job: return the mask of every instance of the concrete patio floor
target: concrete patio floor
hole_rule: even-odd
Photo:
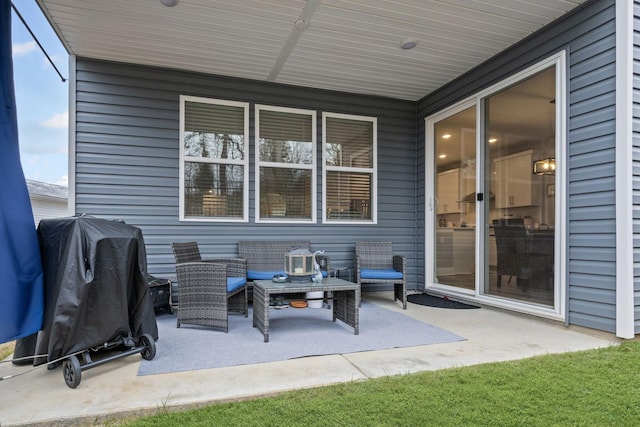
[[[16,366],[11,363],[0,363],[0,378],[15,376],[0,381],[0,426],[31,425],[97,425],[120,418],[202,406],[210,403],[231,401],[270,395],[285,391],[378,377],[524,358],[539,355],[583,350],[615,345],[621,341],[613,335],[576,327],[568,328],[561,324],[485,307],[478,310],[443,309],[409,304],[405,314],[440,327],[466,338],[459,342],[347,354],[312,357],[269,363],[137,377],[138,366],[142,359],[137,355],[121,358],[83,372],[81,384],[75,390],[65,386],[61,367],[50,371],[44,367]],[[403,312],[399,304],[393,302],[390,293],[364,293],[365,299],[395,311]],[[202,349],[213,354],[212,349]]]

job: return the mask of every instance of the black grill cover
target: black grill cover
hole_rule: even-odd
[[[35,339],[27,337],[24,343],[17,342],[16,352],[29,352],[30,354],[14,354],[14,358],[46,354],[48,358],[38,357],[33,360],[35,365],[53,361],[67,355],[117,341],[121,337],[131,336],[137,338],[146,333],[157,339],[158,333],[155,315],[146,280],[146,253],[141,229],[123,223],[86,216],[41,220],[38,231],[43,266],[45,293],[45,309],[43,327]]]

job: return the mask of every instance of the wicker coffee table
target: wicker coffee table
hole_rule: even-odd
[[[339,320],[354,328],[354,335],[359,335],[359,310],[361,294],[359,284],[340,279],[331,277],[325,278],[321,284],[311,282],[307,283],[275,283],[269,280],[258,280],[253,282],[253,326],[258,328],[264,334],[264,342],[269,342],[269,312],[270,294],[285,294],[314,292],[318,291],[331,292],[333,297],[333,321]]]

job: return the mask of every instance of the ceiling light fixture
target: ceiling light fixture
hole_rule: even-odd
[[[415,48],[417,45],[417,41],[415,40],[410,39],[403,41],[400,45],[401,49],[405,50],[409,50]]]
[[[538,160],[533,163],[533,175],[555,175],[556,166],[556,162],[555,158],[547,158],[545,159]]]
[[[448,133],[446,133],[442,135],[443,140],[444,139],[448,139],[451,138],[452,135]]]
[[[161,4],[168,7],[173,7],[177,5],[178,4],[178,0],[160,0]]]
[[[446,154],[442,154],[438,156],[440,159],[443,159],[447,157],[447,156]]]
[[[497,138],[489,138],[488,142],[492,144],[493,143],[497,142]]]
[[[303,31],[307,29],[310,25],[310,21],[304,19],[300,19],[295,22],[295,28],[301,31]]]

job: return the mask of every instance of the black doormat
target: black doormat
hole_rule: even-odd
[[[408,295],[407,298],[408,302],[421,305],[428,306],[443,308],[456,309],[476,309],[480,307],[459,302],[451,300],[446,297],[440,297],[429,295],[425,293],[416,294]]]

